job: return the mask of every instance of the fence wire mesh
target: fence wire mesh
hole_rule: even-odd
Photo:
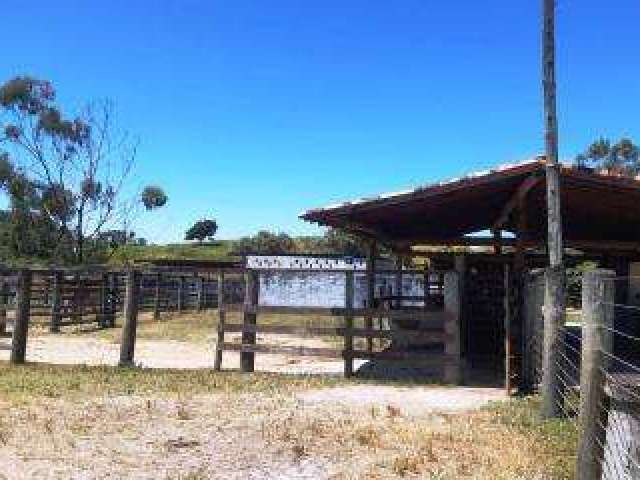
[[[526,339],[530,357],[532,382],[552,405],[557,415],[575,427],[580,446],[577,457],[578,478],[613,480],[625,480],[640,479],[640,293],[640,278],[614,276],[611,272],[599,271],[583,275],[567,270],[564,304],[565,313],[561,324],[546,333],[547,344],[545,349],[545,310],[551,308],[545,295],[548,279],[544,274],[528,275],[525,292],[526,324],[529,330]]]
[[[603,278],[605,296],[600,301],[604,313],[602,321],[593,326],[600,330],[599,361],[598,369],[603,379],[605,396],[599,404],[600,413],[597,417],[599,435],[594,439],[598,447],[596,451],[602,470],[602,478],[607,480],[620,479],[640,479],[640,306],[636,292],[640,282],[640,277]]]

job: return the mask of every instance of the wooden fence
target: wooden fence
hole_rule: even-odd
[[[345,276],[344,307],[332,307],[263,306],[259,300],[259,270],[246,271],[246,297],[242,307],[243,323],[227,323],[226,313],[237,308],[228,308],[220,298],[217,346],[216,350],[215,369],[222,369],[222,351],[241,352],[241,371],[254,372],[256,354],[279,354],[344,359],[344,376],[351,376],[354,371],[354,359],[416,361],[423,367],[442,368],[442,374],[446,381],[457,383],[461,380],[460,342],[460,288],[457,272],[444,273],[444,299],[439,309],[431,300],[430,283],[425,281],[425,295],[419,297],[395,295],[371,299],[367,308],[354,308],[354,271],[335,270]],[[311,347],[305,346],[285,346],[273,344],[259,344],[256,337],[258,333],[274,335],[294,335],[304,337],[341,337],[342,348]],[[342,324],[317,326],[293,325],[289,322],[278,324],[260,324],[259,319],[261,314],[278,314],[282,316],[311,316],[331,319],[340,318]],[[427,349],[391,348],[375,351],[373,339],[384,339],[402,344],[402,339],[421,339],[421,346]],[[381,329],[382,322],[378,322],[378,328],[373,327],[373,318],[384,319],[388,322],[402,322],[411,325],[407,328]],[[228,342],[225,338],[226,333],[241,333],[241,343]],[[402,308],[402,302],[414,303],[422,301],[422,308]],[[357,338],[366,339],[366,348],[357,348],[353,341]],[[364,319],[364,327],[354,327],[354,320],[359,317]],[[219,278],[220,284],[224,284],[224,275]]]
[[[11,345],[0,346],[11,351],[11,363],[25,362],[28,327],[32,325],[49,325],[51,332],[60,332],[65,326],[93,323],[102,328],[115,327],[116,314],[123,316],[123,330],[120,357],[120,365],[132,365],[134,361],[136,332],[139,312],[152,311],[156,317],[165,311],[201,310],[213,307],[218,309],[218,338],[214,362],[215,369],[222,369],[222,351],[240,352],[241,371],[254,372],[256,354],[281,354],[344,359],[345,376],[353,375],[355,359],[419,361],[421,367],[440,367],[446,380],[454,383],[460,381],[460,286],[456,272],[424,274],[424,296],[406,296],[380,291],[376,298],[374,289],[368,287],[366,307],[355,307],[354,277],[364,273],[351,270],[336,271],[344,278],[344,305],[337,307],[269,306],[260,304],[260,276],[266,273],[256,270],[221,270],[204,274],[145,270],[112,271],[24,270],[5,271],[0,286],[0,325],[5,333],[7,310],[14,310],[14,323]],[[257,343],[258,334],[339,338],[342,344],[335,347],[286,346]],[[266,314],[301,317],[309,315],[329,319],[340,318],[340,322],[317,326],[296,325],[291,322],[261,324],[260,317]],[[228,323],[227,312],[242,312],[242,323]],[[241,334],[241,343],[228,342],[225,334]],[[401,347],[410,341],[419,340],[421,349]],[[390,272],[366,272],[369,286],[375,274],[386,274]],[[363,326],[356,327],[355,318],[364,318]],[[366,339],[366,345],[360,346],[354,339]],[[374,348],[376,338],[379,348],[384,340],[385,349]],[[376,318],[380,320],[376,329],[373,322]],[[398,328],[388,328],[389,324],[402,326]],[[314,273],[328,273],[323,269]],[[402,271],[407,275],[415,272]]]
[[[51,332],[60,332],[60,327],[89,324],[105,328],[114,327],[116,315],[123,313],[126,284],[126,272],[115,270],[72,270],[68,269],[52,270],[33,269],[29,271],[31,276],[29,309],[30,325],[49,325]],[[215,272],[176,272],[168,270],[139,271],[138,311],[152,311],[157,319],[164,312],[199,311],[217,307],[218,292]],[[6,270],[0,273],[0,332],[6,330],[7,311],[16,311],[19,288],[19,271]],[[242,302],[244,295],[244,281],[241,273],[236,273],[234,281],[227,281],[225,296],[236,302]]]

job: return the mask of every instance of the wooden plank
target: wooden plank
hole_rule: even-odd
[[[269,334],[295,335],[304,336],[343,336],[347,333],[347,329],[343,327],[315,327],[280,325],[248,325],[233,323],[226,323],[224,326],[224,332],[229,333],[236,333],[247,332]],[[394,332],[390,330],[382,330],[371,328],[354,328],[350,330],[353,337],[379,338],[388,338],[419,336],[428,337],[435,343],[440,343],[447,340],[452,336],[447,334],[441,329],[419,330],[403,330]]]
[[[312,356],[332,358],[343,358],[343,351],[338,349],[324,348],[318,348],[291,346],[282,346],[258,344],[246,344],[222,343],[223,350],[245,353],[255,353],[282,354],[300,356]]]
[[[353,352],[354,358],[374,360],[372,359],[389,360],[419,360],[422,366],[433,366],[456,365],[460,362],[456,355],[450,355],[439,353],[416,351],[395,351],[369,352],[361,350],[357,350]]]
[[[458,359],[454,356],[439,353],[395,351],[369,352],[365,350],[354,350],[347,356],[345,351],[339,349],[308,347],[257,344],[253,345],[246,344],[224,343],[222,346],[224,350],[245,353],[281,354],[295,356],[310,356],[330,358],[347,358],[397,360],[419,360],[423,366],[441,366],[458,363]]]
[[[435,311],[413,310],[397,310],[379,309],[355,308],[349,311],[355,317],[361,317],[374,316],[390,318],[396,320],[407,320],[424,321],[434,323],[447,321],[450,315],[446,312],[442,310]],[[347,309],[338,307],[300,307],[278,306],[261,306],[238,308],[233,310],[225,306],[225,311],[244,311],[248,313],[275,314],[307,316],[308,315],[338,317],[343,316],[347,313]]]
[[[317,307],[300,307],[278,306],[256,306],[251,310],[250,308],[248,313],[275,314],[300,315],[303,316],[309,315],[338,317],[345,315],[345,308]],[[228,305],[224,307],[226,311],[231,311]],[[245,311],[248,310],[245,306]]]

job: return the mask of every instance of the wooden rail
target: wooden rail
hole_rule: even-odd
[[[427,302],[433,282],[426,281],[430,274],[417,270],[425,279],[425,296],[388,296],[384,302],[374,298],[371,277],[382,272],[344,270],[344,307],[297,307],[260,305],[260,270],[227,271],[222,270],[203,276],[170,273],[165,271],[130,270],[126,271],[90,270],[27,269],[7,273],[0,278],[0,337],[9,337],[4,332],[8,310],[13,310],[14,323],[10,346],[0,344],[0,349],[11,350],[11,362],[19,363],[25,362],[28,327],[48,317],[50,330],[55,333],[68,326],[90,324],[105,328],[116,326],[116,315],[122,314],[123,329],[120,356],[120,366],[135,366],[135,349],[138,320],[140,311],[150,311],[157,320],[164,311],[200,310],[217,306],[218,324],[214,368],[222,369],[223,351],[240,352],[241,370],[249,373],[255,369],[255,355],[273,353],[343,359],[345,376],[354,374],[354,359],[383,360],[420,360],[420,365],[443,366],[445,377],[454,378],[450,373],[459,369],[459,302],[458,279],[454,272],[438,275],[438,283],[444,291],[439,306]],[[259,335],[277,335],[342,338],[343,346],[322,348],[314,347],[258,344]],[[259,322],[264,315],[297,317],[306,316],[325,318],[332,324],[308,326]],[[367,274],[367,297],[363,308],[355,306],[356,277]],[[228,321],[228,312],[242,313],[242,323]],[[402,307],[402,301],[425,301],[421,307]],[[417,340],[423,351],[401,346]],[[382,327],[382,319],[402,326]],[[227,335],[232,333],[240,336],[240,342],[230,340]],[[379,351],[374,351],[374,339],[378,340]],[[326,271],[305,270],[311,275]],[[364,328],[355,322],[364,318]],[[362,348],[360,339],[366,339],[366,348]],[[379,319],[378,329],[374,327],[374,319]]]
[[[459,334],[460,299],[459,280],[455,272],[446,273],[443,280],[443,305],[441,310],[430,310],[432,306],[409,309],[391,309],[394,300],[403,298],[398,294],[384,303],[388,307],[362,308],[353,308],[354,288],[354,271],[345,271],[345,307],[300,307],[259,305],[259,300],[252,286],[246,291],[253,292],[243,306],[244,321],[240,323],[227,323],[224,314],[231,309],[225,305],[219,311],[218,340],[216,348],[216,370],[221,368],[223,350],[241,353],[241,370],[253,371],[256,354],[277,354],[344,359],[344,376],[354,375],[354,359],[408,361],[417,360],[421,367],[442,367],[444,379],[456,384],[461,378]],[[338,337],[343,339],[343,348],[326,348],[258,343],[258,334],[269,335],[285,335],[301,337]],[[341,325],[314,326],[283,324],[260,324],[260,316],[265,314],[289,316],[310,316],[336,319]],[[399,343],[419,340],[422,350],[389,348],[379,351],[373,351],[373,339],[384,339]],[[377,318],[403,322],[404,328],[385,329],[373,327],[373,323],[367,320]],[[357,337],[366,339],[366,349],[355,348],[354,341]],[[226,334],[241,334],[241,343],[231,342],[226,338]],[[365,328],[354,326],[354,318],[365,318]],[[255,277],[247,282],[256,282]]]

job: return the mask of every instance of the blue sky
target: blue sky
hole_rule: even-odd
[[[18,2],[3,9],[3,41],[0,69],[3,78],[25,73],[54,81],[62,104],[72,110],[86,100],[108,97],[116,101],[120,124],[142,139],[134,184],[160,183],[171,199],[164,211],[141,216],[138,232],[155,242],[180,241],[186,228],[198,218],[213,216],[218,218],[220,238],[232,238],[265,228],[296,234],[317,233],[315,228],[296,219],[301,210],[338,201],[407,187],[530,157],[543,150],[539,61],[540,0],[497,0],[442,2],[423,0],[227,0],[49,1]],[[558,0],[558,67],[561,156],[568,159],[598,135],[640,137],[640,67],[638,63],[640,4],[637,0],[618,0],[614,2]]]

